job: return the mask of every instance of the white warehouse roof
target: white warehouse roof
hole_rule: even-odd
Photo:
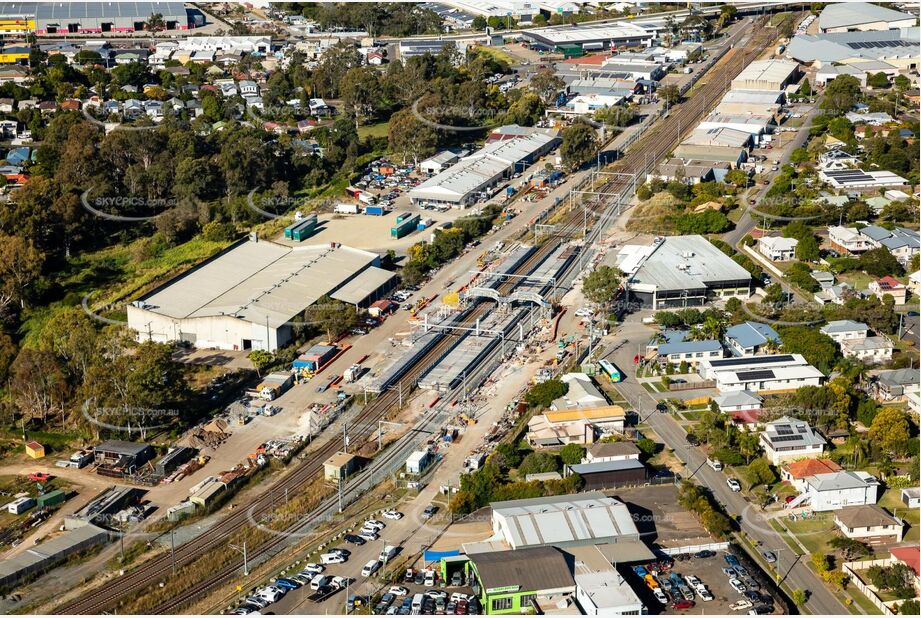
[[[893,10],[872,3],[856,2],[848,2],[848,3],[832,4],[825,7],[819,15],[819,26],[821,30],[853,27],[880,22],[898,22],[908,20],[913,24],[917,18],[913,15]]]
[[[177,319],[211,317],[225,315],[276,328],[289,321],[323,296],[338,288],[379,259],[377,254],[340,245],[287,246],[263,240],[249,240],[239,244],[172,280],[137,302],[141,308]]]
[[[492,503],[494,527],[501,529],[507,543],[516,549],[543,545],[590,544],[613,542],[622,537],[628,540],[638,540],[639,535],[631,514],[625,504],[600,492],[588,492],[578,494],[499,502]]]

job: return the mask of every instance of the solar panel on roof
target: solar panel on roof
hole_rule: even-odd
[[[780,435],[789,435],[793,433],[793,430],[787,425],[779,425],[774,428],[776,433]]]
[[[770,370],[755,370],[751,371],[741,372],[737,374],[738,378],[743,381],[752,380],[774,379],[774,372]]]
[[[711,367],[728,367],[740,365],[753,364],[757,363],[764,364],[771,364],[785,362],[789,362],[795,359],[791,355],[779,355],[771,357],[759,358],[746,357],[722,359],[710,361]]]
[[[774,436],[770,439],[774,443],[782,442],[797,441],[801,440],[800,436],[793,434],[789,435],[782,435]]]

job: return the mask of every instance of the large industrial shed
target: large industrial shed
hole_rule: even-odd
[[[377,298],[380,291],[392,285],[393,276],[385,277],[377,254],[344,246],[338,243],[291,247],[259,239],[248,239],[237,243],[198,266],[166,283],[127,307],[129,327],[137,331],[140,341],[185,341],[198,347],[231,350],[262,349],[273,351],[291,341],[294,327],[304,322],[302,314],[322,297],[328,295],[359,306]]]
[[[748,299],[751,294],[751,274],[700,235],[658,237],[651,246],[625,245],[617,257],[617,265],[626,275],[625,287],[630,298],[640,302],[646,307],[655,309],[678,308],[704,305],[711,297]]]
[[[541,28],[523,31],[521,36],[535,46],[551,50],[561,46],[577,46],[592,49],[644,46],[649,47],[657,37],[657,27],[636,23],[618,22],[613,24],[582,26],[570,26]]]
[[[131,32],[144,30],[147,22],[152,14],[160,14],[167,30],[188,30],[195,25],[203,25],[200,13],[192,20],[184,2],[153,1],[141,2],[109,2],[14,2],[4,3],[3,13],[34,16],[34,32],[39,35],[46,34],[77,33],[91,34],[113,32]]]
[[[871,3],[854,2],[827,5],[821,12],[818,19],[821,31],[827,33],[888,30],[913,26],[917,24],[917,17],[911,14],[900,12]]]
[[[414,204],[426,204],[445,205],[457,208],[463,208],[476,202],[481,193],[497,186],[502,180],[535,161],[552,150],[561,140],[555,135],[535,131],[529,135],[489,143],[480,150],[469,156],[462,159],[454,165],[410,190],[409,197]]]
[[[798,35],[793,38],[787,50],[787,56],[803,63],[809,63],[826,68],[833,63],[858,64],[870,61],[881,61],[902,70],[916,70],[918,66],[918,42],[921,29],[916,27],[885,31],[848,32],[813,35]]]
[[[47,571],[74,554],[105,543],[109,540],[109,532],[92,524],[87,524],[69,531],[44,542],[39,546],[27,549],[20,554],[0,560],[0,587],[6,588],[14,586],[24,579],[40,574]]]
[[[781,60],[764,60],[752,62],[731,82],[731,89],[736,90],[763,91],[781,91],[788,85],[797,81],[799,74],[798,64],[796,62]]]

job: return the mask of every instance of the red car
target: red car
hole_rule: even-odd
[[[455,615],[468,615],[468,601],[464,600],[465,599],[461,599],[457,601],[455,608]]]
[[[52,478],[49,474],[41,472],[34,472],[29,474],[29,480],[36,482],[46,482]]]
[[[694,607],[695,605],[694,601],[682,599],[676,601],[671,605],[675,609],[689,609]]]

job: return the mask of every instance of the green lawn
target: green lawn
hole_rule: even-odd
[[[387,137],[389,129],[389,121],[358,127],[358,136],[362,139],[369,137]]]
[[[832,549],[828,547],[828,541],[836,536],[835,532],[837,528],[834,523],[833,515],[829,513],[816,513],[813,517],[806,519],[797,518],[794,522],[785,517],[783,524],[802,544],[811,553],[818,551],[826,553],[833,553]]]
[[[780,523],[775,520],[770,520],[769,522],[772,528],[780,535],[791,550],[797,555],[802,555],[802,550],[799,546],[786,530],[783,527]]]
[[[498,61],[511,65],[517,64],[517,60],[510,54],[498,47],[477,46],[475,49],[476,52],[491,56]]]
[[[901,489],[889,489],[885,491],[878,504],[904,521],[909,525],[904,533],[903,543],[911,542],[918,543],[921,538],[921,514],[918,509],[908,508],[901,500],[900,495]]]
[[[868,287],[869,283],[875,279],[875,278],[863,272],[854,271],[837,275],[838,279],[841,281],[849,283],[855,290],[864,290]]]

